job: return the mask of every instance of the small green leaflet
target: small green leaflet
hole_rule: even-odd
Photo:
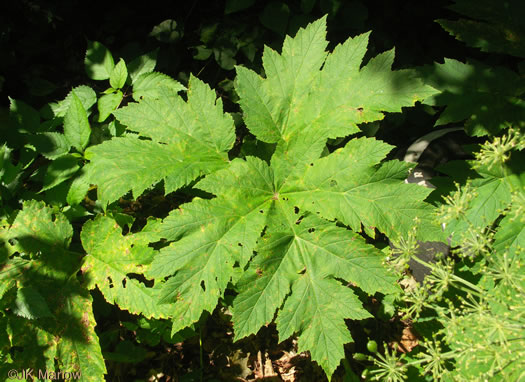
[[[111,86],[115,89],[121,89],[126,82],[128,75],[128,71],[125,63],[123,59],[120,59],[118,63],[114,67],[111,72],[109,80]]]
[[[77,96],[80,100],[85,110],[88,111],[93,105],[97,100],[97,96],[94,90],[88,86],[82,85],[72,89],[68,94],[65,99],[57,103],[53,103],[49,104],[52,111],[54,117],[64,117],[67,111],[69,110],[73,94]]]
[[[65,115],[64,120],[64,134],[70,144],[82,153],[89,142],[91,131],[86,110],[82,104],[81,100],[76,95],[74,91],[71,94],[71,101],[68,110]]]
[[[88,48],[86,52],[86,56],[84,62],[87,75],[94,80],[102,80],[109,79],[115,66],[113,57],[109,50],[102,44],[98,42],[88,41]]]
[[[111,114],[120,104],[123,98],[123,94],[119,89],[115,93],[105,94],[100,97],[97,102],[97,106],[99,114],[98,122],[102,122],[106,120]]]
[[[199,176],[224,167],[229,163],[227,153],[233,145],[235,138],[233,120],[229,115],[223,113],[221,101],[209,87],[195,77],[191,77],[188,90],[188,99],[186,103],[177,93],[180,89],[162,85],[156,90],[161,97],[145,97],[138,103],[132,103],[114,112],[117,119],[129,129],[152,140],[141,139],[130,134],[124,137],[116,138],[86,150],[86,157],[92,162],[87,165],[91,183],[98,185],[98,197],[104,203],[110,203],[131,190],[136,197],[157,182],[164,180],[165,190],[168,193],[188,184]]]
[[[155,50],[150,52],[136,58],[129,63],[128,68],[129,75],[133,84],[137,78],[141,75],[147,73],[153,72],[155,68],[156,64],[157,56],[159,48]]]

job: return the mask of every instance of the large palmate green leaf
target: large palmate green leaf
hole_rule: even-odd
[[[98,197],[104,203],[110,203],[131,190],[136,197],[157,182],[164,180],[165,190],[168,193],[188,184],[199,176],[226,166],[228,162],[227,152],[232,148],[235,138],[233,120],[229,115],[223,113],[221,101],[209,87],[193,76],[188,85],[188,99],[186,103],[177,93],[180,89],[169,84],[157,88],[155,95],[144,93],[141,102],[131,104],[114,112],[116,118],[139,136],[128,135],[110,140],[86,149],[86,156],[91,160],[86,169],[91,183],[98,185]]]
[[[301,350],[308,350],[330,377],[344,355],[343,345],[352,340],[344,319],[362,319],[370,316],[347,283],[369,294],[395,292],[395,277],[383,267],[381,252],[357,235],[363,225],[366,233],[373,236],[376,229],[393,238],[417,225],[419,239],[442,237],[440,227],[431,222],[432,207],[423,202],[429,192],[426,188],[403,183],[411,165],[397,161],[382,162],[392,147],[374,139],[364,138],[352,140],[343,148],[320,158],[328,138],[342,137],[359,131],[358,124],[383,118],[384,111],[397,111],[435,93],[434,89],[424,85],[408,70],[392,71],[393,50],[380,55],[361,68],[369,34],[350,39],[328,55],[324,18],[300,30],[295,38],[286,37],[281,55],[266,47],[263,58],[266,79],[238,66],[236,84],[247,127],[260,141],[277,144],[269,163],[252,156],[233,160],[225,167],[205,176],[194,186],[217,197],[210,199],[196,199],[171,212],[159,227],[157,233],[172,242],[155,256],[146,277],[168,279],[162,291],[162,303],[174,303],[177,310],[172,331],[177,331],[197,320],[203,311],[212,311],[230,283],[236,284],[239,291],[233,306],[234,337],[239,338],[258,332],[259,328],[275,319],[281,340],[297,333]]]

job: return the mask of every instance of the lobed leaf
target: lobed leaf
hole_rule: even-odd
[[[266,46],[263,58],[266,79],[247,69],[237,66],[236,88],[247,127],[259,141],[277,144],[269,164],[258,158],[234,159],[223,168],[205,176],[194,186],[216,196],[212,200],[195,199],[170,214],[157,228],[157,234],[173,242],[155,256],[147,277],[168,278],[162,290],[162,302],[174,302],[177,312],[172,331],[177,331],[199,319],[203,310],[212,311],[230,282],[237,286],[239,293],[233,303],[233,319],[236,339],[252,334],[275,319],[281,340],[297,333],[301,350],[308,350],[330,378],[344,354],[343,345],[352,340],[344,319],[363,319],[370,316],[354,293],[343,282],[351,284],[369,294],[395,292],[395,277],[383,267],[381,253],[357,235],[363,224],[366,233],[373,236],[376,228],[394,238],[418,224],[420,238],[441,236],[441,228],[433,223],[431,217],[432,207],[423,202],[430,190],[403,182],[411,165],[396,161],[383,162],[391,146],[368,138],[351,140],[345,147],[319,159],[325,149],[327,139],[341,137],[358,132],[357,124],[382,119],[384,111],[395,112],[435,93],[434,89],[421,83],[412,70],[391,71],[394,51],[383,53],[361,68],[369,34],[349,39],[329,55],[326,51],[326,19],[322,18],[298,32],[295,38],[286,37],[281,55]],[[169,134],[135,114],[130,129],[170,145],[173,135]],[[354,231],[336,225],[334,220],[347,225]],[[164,118],[175,118],[173,109]],[[147,99],[138,104],[149,105]]]
[[[135,273],[144,273],[151,261],[153,250],[147,246],[148,240],[154,241],[155,237],[148,233],[122,236],[122,231],[119,225],[109,217],[100,216],[95,219],[84,224],[81,234],[82,243],[87,253],[82,265],[82,271],[87,282],[87,288],[92,289],[97,286],[108,302],[117,304],[121,309],[125,309],[135,314],[141,313],[146,317],[165,318],[174,316],[175,311],[173,305],[157,305],[160,290],[157,286],[147,287],[143,282],[129,276]]]
[[[233,145],[235,139],[233,122],[230,116],[223,113],[222,104],[208,86],[192,76],[189,83],[188,101],[184,102],[173,89],[161,86],[157,91],[164,96],[158,99],[145,97],[141,102],[131,104],[114,112],[117,119],[131,130],[148,139],[133,138],[129,135],[104,142],[100,145],[91,147],[86,151],[86,155],[91,161],[87,169],[91,183],[98,185],[99,199],[104,203],[110,203],[130,190],[136,198],[146,189],[159,181],[164,180],[165,190],[168,193],[188,184],[199,176],[215,171],[226,166],[228,162],[227,152]]]
[[[0,373],[15,368],[20,370],[29,368],[53,371],[57,366],[63,371],[79,373],[77,379],[87,381],[99,381],[103,379],[106,370],[95,326],[91,296],[79,283],[76,277],[80,255],[67,250],[73,234],[72,227],[62,213],[56,213],[42,202],[32,200],[24,202],[23,209],[19,211],[13,223],[6,233],[2,231],[2,236],[8,239],[14,255],[3,264],[0,280],[16,280],[16,284],[11,283],[10,288],[18,287],[16,298],[4,313],[2,318],[8,329],[10,346],[25,350],[14,352],[5,365],[0,366]]]

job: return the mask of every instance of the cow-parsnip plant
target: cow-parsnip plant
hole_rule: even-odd
[[[51,119],[42,126],[38,113],[30,112],[36,130],[22,130],[22,138],[40,137],[48,147],[26,144],[34,160],[40,152],[51,162],[38,175],[30,174],[37,184],[43,176],[43,188],[26,196],[21,210],[6,211],[2,229],[1,357],[8,370],[34,364],[36,368],[81,371],[83,380],[102,380],[105,368],[97,336],[89,291],[97,288],[108,302],[144,318],[172,320],[172,335],[197,322],[204,312],[212,312],[228,288],[236,293],[232,309],[235,340],[258,332],[261,327],[275,321],[281,340],[297,335],[299,351],[308,351],[330,378],[344,356],[344,345],[352,341],[347,321],[372,317],[357,295],[398,293],[397,276],[383,264],[383,253],[362,238],[380,232],[395,240],[417,226],[416,237],[421,240],[443,240],[442,228],[432,220],[433,206],[423,202],[431,190],[403,182],[412,164],[384,159],[393,147],[373,138],[359,137],[359,124],[382,119],[385,112],[397,112],[435,94],[436,90],[420,81],[413,70],[391,70],[395,51],[384,52],[364,63],[369,33],[351,38],[328,54],[325,17],[285,39],[281,54],[266,46],[263,56],[264,76],[238,66],[235,84],[246,127],[265,151],[259,155],[232,157],[231,151],[236,138],[233,120],[211,88],[192,75],[186,88],[167,76],[153,71],[155,62],[148,54],[127,65],[122,59],[116,65],[110,52],[99,43],[90,43],[85,63],[90,79],[110,82],[110,88],[98,95],[89,87],[75,88],[65,100],[51,108]],[[131,192],[135,199],[161,183],[166,195],[183,187],[200,190],[200,196],[174,210],[162,221],[152,220],[142,230],[124,234],[115,201]],[[72,248],[73,227],[64,214],[83,200],[91,185],[96,186],[99,209],[88,212],[97,215],[82,225],[76,247]],[[38,191],[54,190],[62,184],[66,185],[62,203],[39,197]],[[327,139],[346,138],[344,146],[332,152],[327,149]],[[11,110],[22,128],[27,122],[26,111]],[[30,171],[27,164],[17,170]]]
[[[177,89],[159,88],[157,97],[144,97],[114,112],[118,121],[134,134],[114,138],[87,150],[86,157],[91,161],[86,167],[90,182],[97,185],[99,200],[108,204],[131,190],[136,198],[155,182],[163,181],[166,194],[188,184],[213,196],[206,199],[197,198],[175,210],[150,232],[172,243],[149,257],[122,259],[128,253],[112,243],[131,242],[129,235],[122,237],[117,226],[108,217],[99,217],[84,227],[81,237],[87,254],[82,268],[92,287],[98,286],[107,299],[132,312],[173,319],[173,334],[197,321],[204,311],[212,312],[228,287],[237,289],[232,311],[236,340],[255,333],[263,326],[275,321],[281,340],[298,334],[300,351],[308,350],[330,377],[344,355],[343,344],[353,341],[344,319],[360,320],[371,316],[348,283],[369,294],[394,292],[396,277],[382,265],[382,254],[357,234],[362,231],[374,237],[376,229],[393,238],[417,225],[420,239],[440,238],[441,230],[429,219],[432,207],[424,203],[428,190],[403,182],[410,165],[399,161],[383,161],[391,146],[371,138],[353,138],[343,147],[331,153],[325,153],[327,139],[350,136],[359,132],[358,124],[382,119],[384,112],[396,112],[435,93],[434,89],[421,83],[410,70],[391,71],[394,50],[379,55],[363,65],[369,34],[349,39],[330,54],[326,52],[325,18],[300,30],[294,38],[286,37],[281,54],[267,47],[263,54],[264,77],[242,67],[237,67],[236,87],[246,126],[258,141],[275,146],[269,162],[255,156],[228,158],[235,139],[233,122],[212,90],[195,77],[190,78],[186,100],[179,96]],[[128,274],[140,272],[149,280],[154,280],[154,288],[129,279]],[[131,267],[122,267],[122,260]]]

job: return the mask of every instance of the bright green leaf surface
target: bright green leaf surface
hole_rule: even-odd
[[[98,99],[97,104],[99,115],[98,122],[102,122],[106,120],[109,115],[114,111],[115,111],[120,104],[123,98],[123,93],[119,90],[115,93],[107,94],[103,95]]]
[[[97,286],[109,302],[118,304],[120,308],[125,309],[135,314],[141,313],[145,316],[159,318],[174,317],[174,310],[173,305],[157,305],[158,300],[159,288],[155,287],[150,288],[140,281],[130,277],[130,273],[143,273],[147,268],[153,254],[153,250],[147,246],[148,240],[153,239],[147,234],[139,234],[122,236],[122,228],[111,218],[101,216],[96,219],[87,223],[83,227],[81,235],[82,244],[88,254],[84,259],[82,270],[88,282],[87,286],[90,290]]]
[[[269,166],[261,160],[251,157],[233,160],[228,167],[207,176],[195,186],[217,196],[211,200],[196,200],[171,213],[159,228],[160,236],[176,241],[160,251],[153,261],[150,277],[172,276],[163,289],[164,302],[175,301],[184,318],[175,321],[173,331],[178,330],[197,320],[203,310],[211,311],[229,282],[237,280],[237,267],[243,268],[255,249],[257,253],[237,283],[240,292],[234,302],[233,317],[236,338],[247,336],[273,320],[275,313],[281,340],[297,333],[301,350],[308,350],[330,377],[344,354],[343,345],[352,340],[344,320],[370,317],[353,292],[335,278],[352,282],[367,293],[394,291],[395,278],[382,267],[380,253],[352,232],[324,219],[338,219],[358,232],[364,223],[366,232],[373,235],[374,227],[394,238],[418,224],[421,238],[441,230],[430,223],[431,207],[421,202],[428,194],[428,189],[403,183],[410,165],[395,161],[380,163],[391,149],[389,145],[367,138],[351,141],[342,149],[320,159],[326,140],[358,132],[357,123],[382,119],[382,111],[399,111],[436,91],[420,84],[409,71],[390,72],[394,51],[383,53],[360,69],[369,35],[361,35],[341,45],[327,59],[324,18],[299,31],[295,38],[286,37],[282,55],[266,47],[263,59],[267,79],[238,66],[236,85],[247,126],[259,140],[278,144]],[[259,239],[265,225],[265,234]]]
[[[65,99],[57,103],[50,104],[52,110],[55,117],[64,117],[69,109],[70,107],[71,101],[73,94],[77,96],[80,100],[85,110],[87,111],[94,105],[97,100],[97,96],[93,89],[86,85],[82,85],[72,89]]]
[[[69,143],[79,151],[83,151],[89,142],[91,131],[86,111],[80,100],[73,91],[71,101],[67,112],[64,118],[64,133]]]
[[[166,88],[171,90],[175,93],[186,89],[182,84],[168,76],[157,72],[149,72],[141,75],[136,79],[133,85],[133,96],[134,100],[139,101],[143,98],[158,99],[164,96],[164,93],[159,88]]]
[[[394,55],[392,50],[372,59],[361,68],[369,34],[358,36],[337,47],[330,56],[326,51],[326,26],[323,18],[300,30],[295,38],[286,37],[281,55],[266,47],[263,58],[266,79],[243,67],[237,67],[236,87],[247,127],[261,141],[277,144],[269,165],[259,158],[234,159],[224,168],[207,175],[195,186],[217,197],[210,200],[196,199],[170,214],[157,229],[157,234],[173,242],[155,256],[147,277],[162,278],[171,276],[163,287],[162,302],[174,302],[177,310],[172,330],[176,331],[198,320],[203,311],[212,311],[230,282],[237,285],[239,293],[234,302],[233,317],[236,338],[247,336],[273,320],[275,315],[281,341],[296,333],[299,338],[299,349],[309,351],[330,377],[344,355],[343,345],[352,340],[344,319],[363,319],[370,316],[354,293],[341,280],[351,283],[369,294],[394,292],[395,278],[382,266],[382,254],[356,234],[364,224],[366,234],[373,236],[375,228],[393,238],[417,225],[420,238],[434,237],[441,234],[441,228],[431,221],[432,208],[423,202],[430,190],[416,185],[405,184],[404,180],[411,165],[397,161],[383,162],[392,147],[369,137],[351,141],[344,147],[320,159],[328,138],[342,137],[359,132],[357,124],[381,119],[385,111],[396,112],[435,93],[435,89],[422,85],[411,70],[391,71]],[[169,145],[185,139],[161,127],[178,118],[180,108],[160,109],[162,118],[148,119],[138,117],[140,108],[151,108],[169,100],[169,96],[154,102],[146,99],[129,109],[129,115],[116,111],[117,118],[133,130]],[[335,225],[333,219],[349,226],[356,232]]]
[[[418,235],[423,241],[441,237],[440,226],[432,224],[432,206],[421,203],[431,191],[429,189],[416,185],[403,183],[410,165],[404,162],[392,161],[379,166],[379,162],[390,151],[391,146],[374,139],[361,138],[352,140],[342,149],[338,150],[326,157],[314,161],[298,179],[282,187],[281,193],[293,203],[300,207],[317,213],[329,220],[337,219],[351,227],[354,231],[359,232],[362,223],[369,235],[374,235],[373,230],[377,228],[392,238],[396,238],[424,222]]]
[[[150,52],[136,58],[129,63],[128,67],[128,71],[133,83],[140,76],[143,74],[153,72],[154,68],[155,69],[158,51],[158,47],[156,50]]]
[[[121,89],[124,85],[127,79],[128,73],[128,71],[125,63],[123,59],[120,59],[119,61],[114,67],[111,72],[109,80],[110,81],[110,85],[115,89]]]
[[[88,168],[90,181],[98,185],[99,199],[105,203],[112,202],[131,189],[136,198],[147,188],[164,178],[166,194],[187,184],[201,175],[215,171],[226,166],[228,162],[227,152],[232,146],[235,139],[233,122],[230,116],[223,113],[221,101],[216,99],[215,93],[204,83],[192,77],[189,86],[187,103],[171,89],[161,87],[164,96],[159,99],[144,99],[138,103],[130,104],[114,113],[118,120],[130,129],[153,140],[143,140],[129,136],[110,140],[88,149],[86,155],[91,161]]]

